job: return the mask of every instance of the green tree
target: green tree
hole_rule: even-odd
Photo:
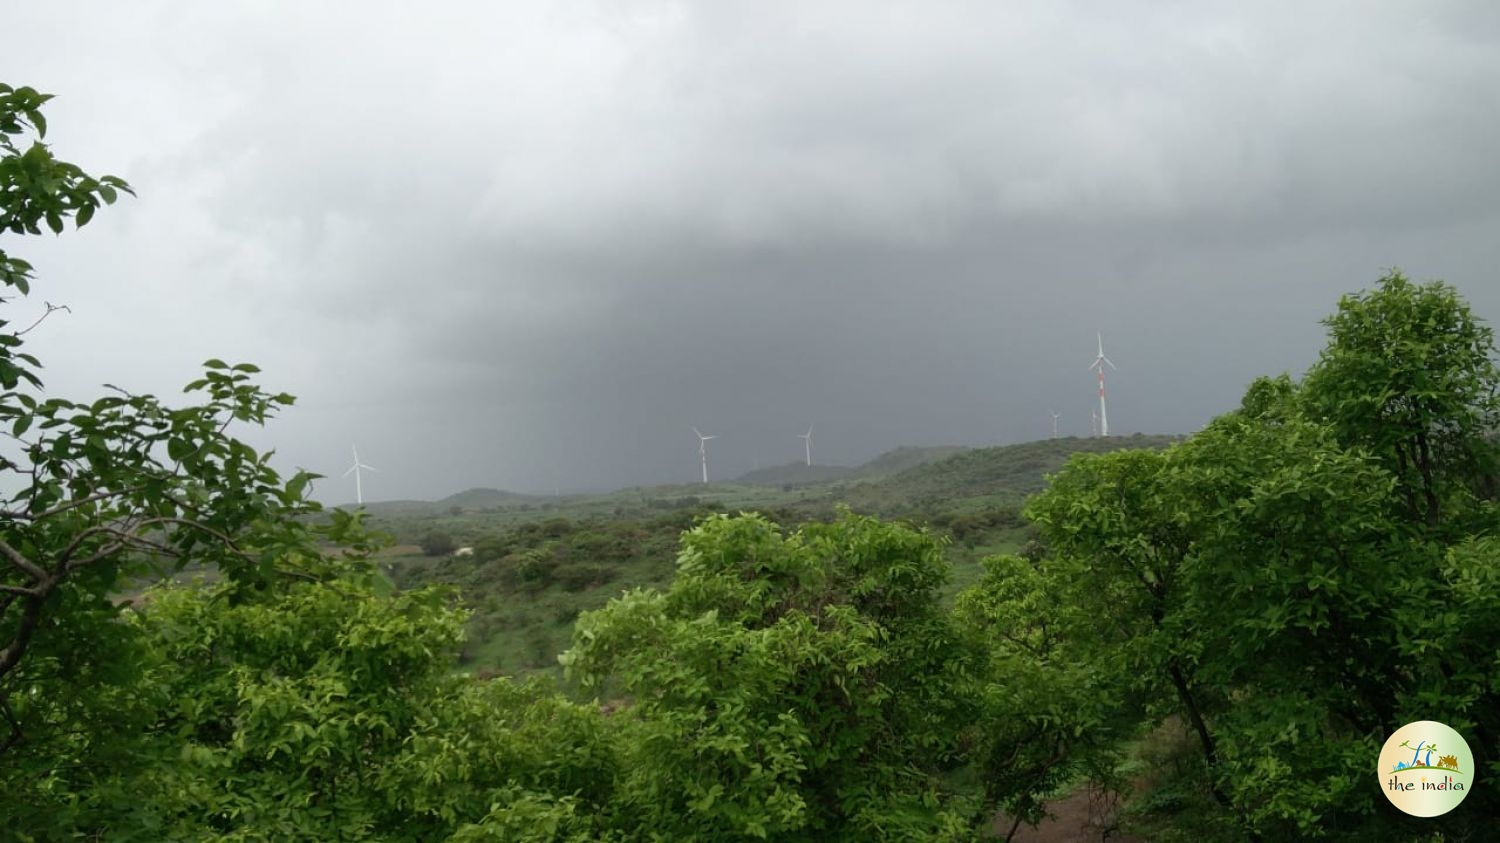
[[[1127,451],[1076,456],[1027,507],[1026,514],[1037,525],[1051,554],[1038,564],[1055,601],[1082,608],[1077,623],[1067,628],[1074,635],[1114,649],[1153,714],[1176,713],[1196,735],[1207,767],[1212,771],[1220,759],[1209,716],[1223,704],[1224,693],[1196,676],[1203,653],[1202,641],[1187,624],[1183,609],[1189,596],[1182,575],[1193,547],[1196,525],[1182,512],[1183,496],[1173,492],[1170,479],[1180,446],[1164,451]],[[1214,795],[1227,804],[1228,798],[1215,786]]]
[[[1436,526],[1447,511],[1472,514],[1474,498],[1493,499],[1496,493],[1497,446],[1493,437],[1500,422],[1500,374],[1494,362],[1493,331],[1476,318],[1456,290],[1441,282],[1416,285],[1394,270],[1371,291],[1342,298],[1337,312],[1326,320],[1330,342],[1306,379],[1304,394],[1312,414],[1331,423],[1343,443],[1368,448],[1397,479],[1400,495],[1412,520]]]
[[[108,640],[112,656],[126,655],[135,669],[112,683],[95,683],[83,696],[49,696],[27,701],[33,715],[71,725],[70,732],[46,733],[17,747],[11,759],[31,775],[0,776],[6,786],[8,827],[28,839],[95,838],[169,840],[601,840],[618,765],[616,744],[597,708],[570,704],[545,685],[478,681],[452,671],[464,617],[439,590],[392,594],[370,573],[353,572],[325,582],[282,581],[250,596],[230,583],[153,589],[139,608],[123,614]]]
[[[969,669],[974,660],[937,604],[937,589],[947,574],[940,543],[928,534],[847,514],[832,524],[810,524],[788,537],[760,516],[712,516],[684,535],[677,576],[668,592],[635,591],[579,619],[574,647],[562,660],[586,688],[614,690],[633,702],[619,715],[627,746],[617,808],[626,828],[647,829],[659,839],[922,840],[966,837],[972,833],[969,814],[942,786],[940,773],[962,762],[961,738],[974,723]]]
[[[420,547],[423,553],[428,556],[439,556],[451,554],[457,546],[451,535],[443,531],[433,530],[425,533],[420,542]]]
[[[14,490],[0,505],[0,727],[0,755],[27,736],[29,718],[18,709],[18,693],[33,701],[39,694],[68,693],[60,669],[94,663],[80,643],[97,641],[99,625],[113,624],[118,612],[114,597],[141,579],[192,565],[213,567],[237,585],[260,588],[279,575],[319,578],[332,569],[318,545],[325,540],[353,542],[356,555],[367,549],[356,520],[343,515],[318,528],[305,519],[320,508],[305,496],[312,475],[301,471],[285,481],[268,465],[268,457],[227,434],[234,424],[260,424],[293,401],[291,395],[267,393],[249,382],[257,368],[208,360],[204,376],[186,387],[201,400],[179,406],[117,388],[98,400],[78,402],[42,394],[38,360],[20,350],[25,332],[0,319],[0,423],[6,424],[12,445],[0,454],[0,488]],[[80,226],[129,187],[115,176],[92,178],[74,165],[56,160],[41,139],[47,127],[40,108],[50,98],[31,89],[0,85],[0,236],[39,234],[41,224],[58,233],[69,218]],[[31,264],[0,250],[0,283],[24,297],[34,280]]]
[[[1049,550],[1029,572],[1018,559],[996,567],[968,601],[1017,655],[1052,636],[1098,670],[1122,658],[1147,714],[1175,713],[1197,733],[1207,779],[1242,829],[1274,839],[1328,835],[1364,839],[1409,835],[1416,826],[1378,813],[1384,806],[1362,782],[1381,740],[1404,721],[1438,718],[1474,734],[1477,760],[1487,765],[1500,722],[1493,646],[1483,636],[1500,621],[1485,593],[1497,563],[1488,537],[1496,524],[1492,496],[1495,375],[1489,334],[1454,291],[1440,284],[1418,287],[1392,274],[1373,292],[1344,298],[1330,324],[1329,347],[1301,385],[1286,377],[1257,379],[1237,410],[1218,419],[1191,440],[1162,452],[1076,457],[1028,507]],[[1078,619],[1055,611],[1041,640],[1017,615],[1018,607],[1047,604],[1083,608]],[[1440,820],[1446,834],[1467,835],[1478,827],[1461,816]],[[1111,734],[1082,707],[1071,714],[1083,727]],[[1063,689],[1066,672],[1054,666],[1040,677]],[[1494,804],[1488,791],[1475,804]],[[1110,650],[1089,655],[1091,643]]]
[[[1143,701],[1117,638],[1097,636],[1096,602],[1058,592],[1061,582],[1050,558],[1031,560],[1012,555],[984,559],[985,576],[959,596],[954,613],[974,652],[984,654],[977,730],[973,736],[973,772],[984,791],[975,817],[976,824],[990,820],[1000,810],[1012,819],[1009,837],[1024,823],[1038,824],[1045,816],[1045,801],[1063,787],[1085,779],[1118,791],[1125,789],[1116,772],[1124,760],[1123,748],[1145,716]],[[1098,584],[1075,579],[1072,585],[1087,588]]]

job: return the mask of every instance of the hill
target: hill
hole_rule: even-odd
[[[1090,438],[1067,437],[999,447],[963,449],[945,459],[923,463],[882,479],[835,488],[834,495],[858,511],[906,513],[950,507],[953,503],[965,501],[1016,503],[1044,487],[1046,475],[1057,472],[1075,452],[1097,453],[1130,448],[1161,449],[1180,439],[1174,436],[1148,436],[1138,434],[1130,437]]]
[[[896,474],[909,469],[943,460],[969,449],[962,446],[942,446],[938,447],[900,447],[885,453],[855,468],[825,465],[806,465],[803,461],[752,471],[732,480],[732,484],[799,487],[832,483],[843,480],[857,480],[874,479]]]
[[[731,480],[733,484],[769,486],[801,486],[831,482],[849,477],[855,474],[856,470],[841,466],[810,465],[800,462],[754,470]]]
[[[899,448],[855,469],[797,464],[754,472],[734,482],[624,488],[608,494],[534,497],[481,488],[423,505],[420,513],[370,505],[376,526],[393,534],[402,544],[381,559],[401,587],[443,582],[457,587],[473,613],[463,659],[471,668],[518,673],[556,670],[556,655],[568,646],[577,612],[598,608],[627,587],[663,587],[673,578],[679,533],[710,512],[762,511],[787,527],[831,515],[834,504],[846,503],[859,512],[899,516],[926,524],[954,538],[947,555],[953,567],[947,594],[977,580],[983,570],[978,560],[989,554],[1019,551],[1027,540],[1027,528],[1016,509],[1024,496],[1043,488],[1045,474],[1058,471],[1073,453],[1166,447],[1178,437],[1136,436],[1101,439],[1068,438],[989,448]],[[422,557],[415,548],[423,535],[434,531],[448,534],[458,546],[473,546],[473,556]],[[820,474],[833,478],[821,482],[811,479]]]
[[[936,447],[900,447],[885,453],[859,466],[854,472],[854,477],[861,479],[872,479],[896,474],[926,464],[938,462],[969,450],[966,446],[938,446]]]
[[[465,509],[487,509],[510,506],[523,503],[529,503],[541,500],[536,496],[489,488],[472,488],[447,497],[435,502],[434,506],[440,509],[450,509],[455,506]]]
[[[451,511],[455,508],[472,511],[516,508],[552,499],[488,488],[474,488],[434,501],[410,500],[392,500],[364,503],[363,509],[371,515],[398,518],[433,516]],[[351,503],[340,504],[343,508],[353,509],[355,505]]]

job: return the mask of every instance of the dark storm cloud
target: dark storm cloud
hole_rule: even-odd
[[[361,5],[358,15],[301,5],[33,8],[28,28],[61,34],[64,19],[102,18],[66,64],[33,38],[12,74],[60,94],[52,121],[64,155],[132,178],[143,196],[78,237],[37,245],[47,268],[76,285],[80,314],[41,340],[67,384],[119,379],[166,391],[207,355],[256,360],[303,404],[265,436],[289,461],[338,474],[351,438],[382,472],[370,485],[377,497],[436,496],[475,484],[539,490],[693,479],[698,469],[693,425],[722,436],[710,444],[716,477],[798,458],[807,424],[816,423],[819,461],[854,463],[901,444],[990,444],[1044,437],[1056,408],[1065,432],[1087,432],[1095,330],[1120,369],[1109,376],[1113,431],[1185,432],[1232,405],[1250,377],[1308,366],[1322,342],[1317,320],[1391,264],[1458,284],[1485,317],[1500,314],[1496,242],[1497,14],[1482,3],[1177,4],[635,4],[440,5],[419,14],[395,5]]]

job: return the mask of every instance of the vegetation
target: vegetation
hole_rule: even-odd
[[[604,499],[543,502],[487,493],[387,516],[401,539],[423,545],[377,569],[361,515],[323,511],[305,497],[309,474],[283,479],[229,429],[263,422],[293,400],[251,384],[254,366],[209,361],[183,407],[120,389],[89,403],[46,396],[20,330],[0,322],[0,401],[13,443],[0,464],[15,490],[0,508],[0,816],[18,840],[977,840],[1042,819],[1049,800],[1080,784],[1135,797],[1120,820],[1155,839],[1480,839],[1500,806],[1499,538],[1496,424],[1500,398],[1492,335],[1452,289],[1391,274],[1329,317],[1329,346],[1305,379],[1261,378],[1240,405],[1190,439],[1075,440],[960,452],[877,477],[785,491],[732,486],[625,492]],[[0,85],[0,227],[11,237],[84,224],[128,186],[56,160],[42,143],[44,94]],[[1373,759],[1387,733],[1417,719],[1439,719],[1469,736],[1479,773],[1464,807],[1440,818],[1412,820],[1377,798]],[[522,611],[547,614],[545,638],[465,637],[465,626]],[[465,672],[487,654],[509,673],[560,663],[564,685]],[[29,264],[0,251],[0,281],[23,298],[34,280]],[[765,514],[722,514],[746,500],[779,502]],[[1045,488],[1033,477],[1061,464]]]
[[[1386,735],[1413,719],[1440,719],[1472,737],[1477,765],[1497,773],[1495,718],[1500,712],[1494,650],[1482,636],[1497,620],[1483,590],[1497,569],[1494,424],[1497,378],[1491,334],[1444,284],[1415,285],[1393,272],[1371,293],[1344,299],[1330,325],[1330,346],[1301,385],[1283,377],[1252,384],[1240,410],[1220,417],[1192,440],[1166,450],[1077,457],[1027,509],[1050,552],[1032,562],[999,560],[967,600],[983,600],[988,616],[1035,612],[1028,639],[1001,625],[996,646],[1060,683],[1085,664],[1101,673],[1089,687],[1113,687],[1112,700],[1130,703],[1140,723],[1181,722],[1195,738],[1203,796],[1237,829],[1271,839],[1319,836],[1382,840],[1440,827],[1460,839],[1478,832],[1496,807],[1496,790],[1481,784],[1463,811],[1421,827],[1405,821],[1376,796],[1370,765]],[[1070,651],[1064,661],[1051,657],[1054,646]]]

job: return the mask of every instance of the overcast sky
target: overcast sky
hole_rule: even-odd
[[[38,267],[35,298],[71,306],[28,337],[58,393],[93,398],[102,383],[174,394],[209,356],[260,364],[265,386],[299,395],[298,406],[249,439],[277,449],[280,465],[321,471],[320,498],[351,501],[350,442],[379,473],[365,477],[367,499],[436,498],[476,485],[545,492],[695,480],[699,470],[694,424],[708,433],[716,478],[801,458],[804,430],[814,423],[816,462],[853,465],[899,445],[993,445],[1045,438],[1057,409],[1063,433],[1089,432],[1096,331],[1104,334],[1112,432],[1187,433],[1233,405],[1255,375],[1305,371],[1324,342],[1320,319],[1391,267],[1453,283],[1488,321],[1500,315],[1500,7],[1491,2],[858,2],[80,3],[9,4],[0,80],[53,92],[49,140],[62,158],[130,180],[138,191],[77,234],[3,242]]]

